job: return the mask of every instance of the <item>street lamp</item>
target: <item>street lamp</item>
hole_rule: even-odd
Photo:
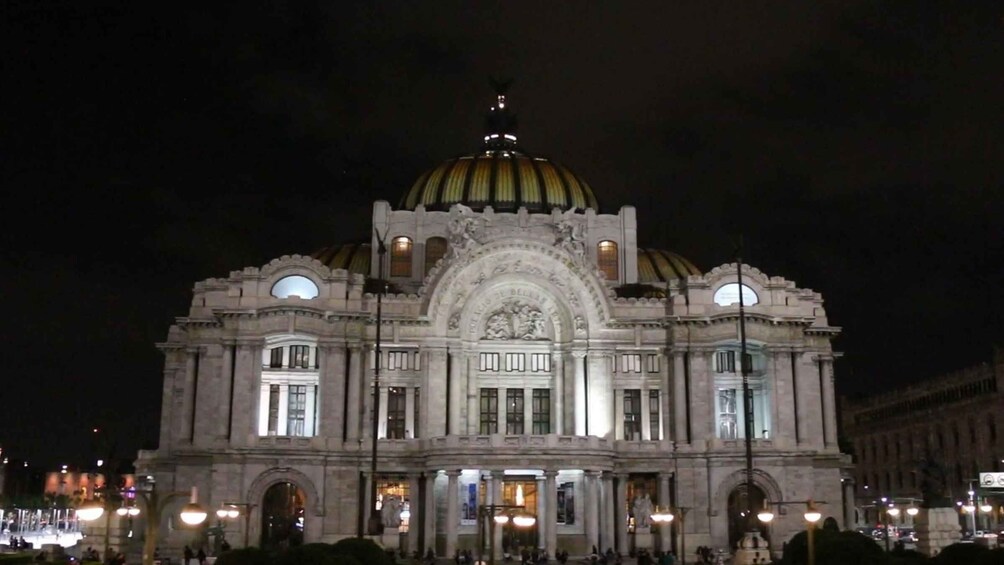
[[[803,516],[807,524],[808,565],[814,565],[815,561],[814,546],[814,536],[815,524],[821,519],[822,515],[815,507],[811,499],[807,503],[807,509]]]
[[[479,506],[478,510],[479,516],[479,532],[481,536],[479,540],[479,563],[484,563],[483,555],[484,543],[484,524],[487,520],[489,541],[489,565],[495,565],[494,533],[496,524],[503,525],[511,520],[514,526],[522,528],[532,527],[537,520],[533,515],[515,514],[514,511],[525,509],[525,505],[489,504]]]
[[[685,514],[691,508],[687,507],[677,507],[676,510],[679,516],[680,546],[680,564],[685,565],[686,560],[685,537]],[[672,507],[667,507],[667,510],[661,510],[657,507],[655,512],[651,513],[651,521],[661,524],[670,524],[675,518]]]
[[[886,551],[890,552],[890,530],[891,522],[900,516],[900,509],[894,506],[890,505],[885,507],[886,517],[884,530],[885,532],[885,539]]]
[[[668,527],[674,519],[674,516],[670,510],[660,510],[658,505],[650,517],[652,521],[660,525],[660,530],[664,524]],[[669,548],[662,548],[665,550]]]
[[[244,543],[243,547],[249,547],[249,531],[251,512],[257,505],[243,502],[224,502],[220,509],[215,512],[220,520],[225,518],[230,519],[237,519],[242,513],[244,517]]]

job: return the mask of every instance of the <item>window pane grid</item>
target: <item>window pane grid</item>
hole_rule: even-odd
[[[532,434],[537,435],[544,435],[550,433],[550,389],[534,389],[532,401]]]
[[[498,389],[483,388],[480,392],[480,404],[479,425],[480,434],[487,435],[497,433],[498,427]]]
[[[522,435],[524,432],[524,391],[521,389],[507,389],[506,394],[506,431],[507,435]]]
[[[306,386],[300,385],[288,386],[287,423],[287,435],[300,437],[305,435],[306,394]]]
[[[641,390],[625,390],[623,403],[624,413],[624,440],[641,440]]]
[[[387,428],[386,437],[390,439],[405,439],[405,422],[406,389],[399,387],[392,387],[388,389],[387,422]]]

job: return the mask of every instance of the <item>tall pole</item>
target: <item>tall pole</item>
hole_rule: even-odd
[[[379,390],[380,382],[382,307],[382,297],[386,288],[386,284],[384,280],[384,257],[386,253],[384,236],[375,230],[378,247],[378,270],[379,288],[377,296],[376,335],[373,393],[372,434],[372,441],[370,475],[370,486],[371,514],[369,520],[369,534],[374,535],[382,534],[382,522],[377,507],[377,479],[376,475],[377,463],[378,427],[380,406],[380,394]]]
[[[747,346],[743,289],[742,268],[742,239],[740,235],[740,244],[736,251],[737,276],[739,297],[739,322],[741,349],[740,364],[744,402],[745,447],[746,467],[746,483],[747,487],[746,498],[746,521],[747,531],[752,531],[754,514],[752,497],[753,483],[753,459],[752,444],[753,424],[753,404],[749,386],[747,360]]]

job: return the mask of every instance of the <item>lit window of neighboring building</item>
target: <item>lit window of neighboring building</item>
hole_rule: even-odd
[[[607,280],[616,281],[619,279],[619,266],[618,247],[616,243],[608,240],[599,242],[597,249],[597,263],[599,268],[604,274]]]
[[[412,240],[407,237],[401,236],[393,239],[391,245],[390,276],[395,277],[410,277],[412,265]]]
[[[447,249],[447,239],[440,237],[433,237],[426,240],[425,253],[425,267],[424,274],[427,275],[441,258],[445,256]]]

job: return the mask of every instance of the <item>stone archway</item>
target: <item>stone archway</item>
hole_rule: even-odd
[[[764,524],[760,524],[754,514],[763,507],[766,498],[763,490],[755,485],[749,490],[744,482],[736,487],[729,493],[727,502],[728,536],[730,549],[736,547],[737,543],[743,536],[751,524],[760,532],[761,536],[769,542],[769,528]],[[747,516],[747,511],[752,506],[753,514]]]
[[[728,539],[730,547],[735,547],[735,542],[742,536],[743,531],[734,532],[740,525],[740,517],[732,515],[746,510],[746,484],[747,478],[745,469],[739,469],[729,474],[721,480],[712,500],[712,515],[719,517],[712,525],[716,539]],[[758,512],[757,502],[762,509],[764,500],[777,502],[782,500],[781,490],[776,480],[768,473],[759,469],[753,469],[753,492],[754,512]],[[761,534],[766,540],[766,528],[760,528]],[[754,517],[753,522],[760,526]]]
[[[303,542],[308,543],[321,540],[321,524],[324,513],[323,501],[319,495],[313,481],[306,474],[291,468],[274,468],[261,473],[252,483],[248,489],[246,499],[252,506],[248,522],[249,526],[248,538],[253,544],[262,538],[263,532],[264,510],[266,495],[273,486],[288,484],[302,491]]]

